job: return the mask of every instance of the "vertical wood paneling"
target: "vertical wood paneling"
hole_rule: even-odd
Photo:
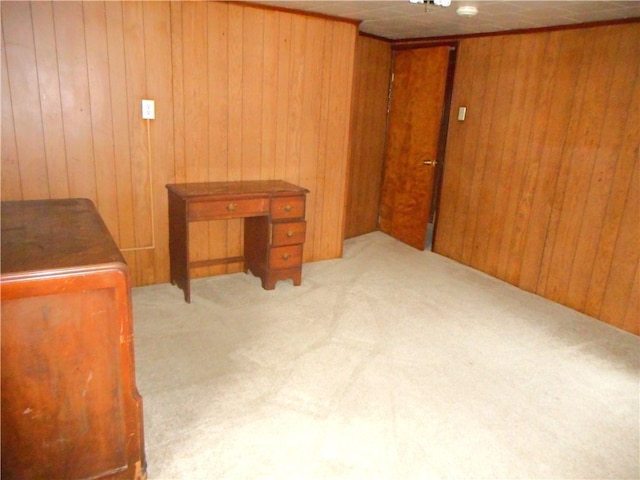
[[[227,67],[229,73],[228,92],[228,109],[229,127],[227,135],[228,141],[228,155],[226,159],[227,171],[227,180],[243,180],[243,164],[245,163],[243,155],[243,139],[245,135],[245,126],[243,122],[243,98],[245,77],[250,73],[243,70],[244,61],[243,57],[244,51],[243,39],[244,35],[244,17],[245,9],[238,5],[229,4],[228,10],[228,25],[229,37]],[[242,255],[241,245],[243,233],[242,222],[238,220],[226,221],[227,239],[226,243],[227,251],[227,256],[237,256]],[[228,265],[227,270],[231,272],[239,270],[240,265]],[[217,134],[217,129],[212,125],[212,134]]]
[[[133,186],[133,226],[136,249],[134,251],[136,268],[133,272],[135,284],[151,284],[155,275],[152,257],[153,253],[147,247],[153,244],[153,234],[151,230],[152,206],[149,195],[150,190],[150,154],[149,149],[150,121],[141,119],[141,99],[148,97],[146,86],[147,81],[144,40],[144,16],[141,2],[124,2],[122,11],[125,47],[125,60],[127,80],[127,97],[129,124],[131,179]]]
[[[277,142],[277,124],[278,74],[278,63],[280,55],[279,34],[280,15],[276,12],[267,10],[264,14],[264,31],[263,70],[262,87],[263,89],[261,115],[262,142],[261,147],[261,169],[258,178],[275,179]]]
[[[577,116],[571,114],[574,108],[580,108],[580,102],[572,95],[566,95],[554,99],[550,116],[550,123],[547,127],[547,144],[552,144],[552,150],[543,153],[543,158],[567,158],[556,162],[545,162],[550,171],[539,176],[538,189],[535,194],[536,202],[544,208],[549,208],[546,212],[547,218],[546,222],[538,221],[528,235],[534,235],[538,238],[555,237],[558,229],[569,171],[571,163],[568,159],[575,147]],[[564,88],[574,82],[576,78],[583,79],[588,78],[588,73],[582,66],[585,52],[584,37],[572,42],[563,41],[563,62],[557,63],[556,88]],[[553,264],[551,260],[553,249],[548,242],[544,244],[540,263],[535,263],[528,273],[528,285],[534,285],[537,279],[539,293],[544,295],[548,276]],[[534,251],[530,257],[535,258],[539,255],[539,251]],[[556,34],[556,38],[563,34]]]
[[[7,91],[11,93],[12,125],[15,135],[13,139],[16,146],[16,158],[21,184],[22,195],[32,198],[48,198],[50,194],[47,167],[44,154],[42,116],[39,99],[38,74],[33,36],[33,26],[31,18],[31,5],[27,3],[2,3],[2,25],[9,87]],[[3,121],[3,141],[5,135]]]
[[[315,167],[315,190],[317,193],[314,197],[313,214],[314,222],[307,225],[314,229],[312,235],[314,240],[313,248],[316,248],[317,240],[322,234],[322,225],[321,221],[325,200],[325,188],[326,180],[325,171],[328,161],[328,143],[329,115],[330,97],[326,92],[330,90],[331,69],[324,68],[322,74],[322,100],[320,104],[320,125],[318,131],[319,142],[318,147],[318,161]],[[328,34],[323,42],[322,57],[322,62],[325,66],[330,64],[332,56],[332,46],[330,40],[330,35]],[[313,258],[313,249],[307,247],[304,252],[304,258]],[[328,25],[328,31],[333,31],[333,27]],[[313,210],[310,207],[308,211]]]
[[[640,183],[638,164],[640,129],[640,88],[637,88],[640,72],[636,69],[635,79],[636,85],[634,89],[632,99],[629,105],[626,123],[623,128],[624,136],[622,146],[617,152],[613,152],[617,159],[616,167],[608,201],[606,203],[605,218],[600,232],[596,258],[593,267],[586,301],[585,312],[599,318],[604,295],[609,283],[608,277],[611,271],[622,218],[630,189],[637,188]],[[640,220],[631,234],[640,237]]]
[[[118,211],[116,199],[117,195],[113,133],[113,123],[111,107],[112,102],[109,81],[109,64],[105,7],[104,3],[84,3],[83,12],[86,34],[87,65],[90,103],[91,107],[91,124],[93,141],[93,153],[96,175],[96,205],[114,238],[119,239]]]
[[[607,203],[614,200],[611,196],[616,194],[612,189],[619,162],[632,156],[626,153],[621,159],[617,152],[623,151],[623,141],[628,119],[632,116],[634,108],[623,102],[627,99],[633,99],[633,94],[637,64],[634,72],[634,62],[619,62],[614,67],[607,83],[595,86],[605,90],[611,88],[616,94],[607,96],[599,133],[591,133],[598,141],[592,146],[593,164],[591,176],[584,206],[585,211],[589,212],[588,221],[582,221],[575,243],[575,257],[582,261],[573,263],[566,293],[566,299],[563,303],[580,310],[585,310],[594,265],[599,254],[598,246],[601,236],[602,226],[606,224]],[[633,49],[621,42],[619,36],[614,43],[615,47],[623,51],[618,51],[617,58],[624,58],[627,54],[634,55]],[[635,110],[637,111],[640,99],[636,93]],[[640,133],[636,124],[636,140],[640,138]],[[620,112],[627,112],[626,116]],[[638,87],[635,92],[640,92]]]
[[[185,126],[184,134],[186,173],[186,182],[209,182],[209,135],[208,118],[209,114],[208,65],[208,19],[207,4],[203,2],[182,2],[182,11],[184,98]],[[208,227],[206,223],[199,222],[190,225],[191,241],[190,239],[192,260],[204,260],[209,258],[209,247],[210,243]],[[209,271],[208,267],[194,271],[194,276],[207,275]]]
[[[638,312],[640,312],[640,295],[631,295],[627,308],[626,316],[623,323],[620,328],[631,332],[637,335],[640,335],[640,326],[638,320]],[[640,262],[637,263],[635,270],[634,283],[632,287],[632,292],[636,292],[640,291]],[[636,220],[640,221],[640,219]]]
[[[378,209],[384,156],[387,102],[391,65],[391,45],[387,42],[359,35],[356,45],[356,57],[354,69],[354,88],[352,104],[352,120],[350,144],[349,178],[346,216],[345,237],[349,238],[377,230],[378,224]]]
[[[127,94],[127,82],[125,60],[125,41],[123,33],[123,16],[121,3],[113,2],[105,2],[105,9],[107,32],[107,41],[109,61],[109,78],[113,135],[113,142],[115,161],[116,189],[117,196],[114,201],[117,207],[118,231],[117,241],[120,249],[128,249],[136,247],[133,228],[134,220],[133,197],[133,188],[131,172],[129,125]],[[127,259],[130,263],[135,261],[135,256],[127,252]]]
[[[178,1],[170,1],[171,29],[171,70],[172,86],[173,124],[174,128],[173,145],[173,158],[174,172],[173,181],[177,183],[182,183],[186,182],[186,161],[185,132],[185,102],[183,54],[184,55],[183,35],[182,2]]]
[[[638,156],[640,85],[640,23],[510,36],[462,40],[451,108],[468,107],[467,121],[450,123],[436,251],[535,293],[635,333],[640,331],[640,314],[637,310],[640,224],[638,216]],[[488,52],[501,52],[503,62]]]
[[[45,150],[49,188],[51,198],[65,198],[69,196],[69,189],[64,135],[62,117],[62,107],[60,95],[59,75],[57,62],[55,34],[51,3],[45,2],[36,2],[31,4],[34,29],[34,39],[38,68],[38,76]],[[117,239],[118,233],[117,216],[107,216],[109,222],[108,226],[113,234]]]
[[[461,240],[450,245],[451,250],[450,255],[456,258],[463,258],[465,246],[465,235],[467,212],[472,201],[471,196],[472,187],[477,191],[479,180],[474,183],[474,178],[478,178],[477,172],[469,167],[475,158],[476,150],[475,146],[478,140],[478,135],[480,131],[482,106],[478,105],[476,115],[469,114],[466,121],[469,127],[465,130],[474,133],[473,137],[467,133],[460,143],[462,161],[456,170],[452,169],[453,174],[459,184],[471,187],[459,189],[460,194],[455,196],[451,202],[445,201],[441,203],[455,209],[456,215],[450,215],[446,213],[439,216],[450,219],[451,223],[444,222],[445,228],[450,228],[453,234]],[[468,87],[465,94],[469,100],[465,101],[464,105],[470,105],[470,99],[483,97],[486,83],[486,67],[483,71],[480,66],[488,63],[490,56],[490,39],[479,39],[477,50],[468,53],[462,48],[463,59],[471,62],[471,67],[466,71],[468,76],[465,83]],[[438,226],[438,243],[441,236],[440,220]],[[477,75],[468,75],[472,71],[477,71]],[[466,239],[468,245],[471,239]]]
[[[518,285],[530,291],[535,288],[539,272],[539,258],[545,246],[544,232],[547,227],[548,220],[545,215],[545,209],[549,201],[549,192],[543,195],[539,190],[553,183],[554,179],[547,175],[554,163],[546,161],[548,153],[545,147],[563,137],[564,128],[560,125],[555,125],[554,107],[562,101],[554,97],[555,93],[567,86],[560,83],[558,73],[561,43],[559,33],[553,32],[548,36],[544,53],[545,58],[543,71],[546,79],[538,88],[526,156],[525,176],[522,188],[525,193],[522,204],[527,217],[527,223],[522,228],[518,246],[522,249],[518,252],[520,263],[528,268],[519,269]]]
[[[617,49],[620,39],[617,35],[621,31],[615,30],[590,47],[591,53],[582,63],[580,76],[585,80],[576,85],[576,97],[582,96],[575,124],[575,130],[570,130],[567,136],[574,139],[575,144],[569,159],[566,185],[556,185],[556,191],[564,187],[563,203],[559,210],[560,216],[555,236],[547,246],[554,250],[550,262],[552,270],[546,278],[546,288],[540,290],[545,296],[561,303],[574,303],[574,299],[566,300],[576,252],[576,245],[579,240],[581,226],[585,220],[600,226],[602,221],[593,210],[579,215],[586,205],[596,154],[604,126],[603,122],[605,115],[615,64],[607,68],[602,68],[609,58],[617,58]],[[630,90],[618,93],[629,95]],[[584,257],[585,262],[590,257]],[[532,279],[531,284],[536,286]],[[622,110],[616,113],[621,114]]]
[[[482,263],[484,271],[494,274],[497,267],[497,256],[489,253],[494,251],[489,247],[499,240],[500,230],[494,227],[493,217],[497,217],[498,224],[503,221],[505,213],[504,204],[505,197],[508,193],[508,187],[502,174],[505,154],[509,149],[513,134],[510,130],[511,122],[511,115],[501,116],[493,116],[491,130],[497,133],[488,140],[486,157],[487,163],[482,185],[478,225],[491,224],[492,228],[483,234],[476,229],[474,244],[473,259]],[[516,70],[506,67],[517,64],[520,50],[520,36],[515,36],[503,44],[494,41],[493,48],[499,47],[502,52],[498,76],[496,83],[496,92],[494,107],[496,111],[505,111],[511,108],[516,97],[518,88]]]
[[[304,57],[312,60],[308,62],[304,72],[302,88],[302,116],[301,121],[302,129],[300,141],[301,145],[301,158],[298,183],[311,191],[318,191],[317,178],[317,171],[320,144],[319,127],[321,123],[322,107],[322,96],[317,94],[327,87],[323,83],[322,69],[323,55],[315,53],[324,51],[324,32],[326,28],[326,20],[310,17],[306,20],[305,51]],[[315,196],[310,196],[307,203],[306,218],[309,225],[315,226],[317,212]],[[315,241],[314,231],[310,231],[309,241],[305,242],[305,249],[311,253],[315,250]]]
[[[502,149],[496,152],[494,159],[497,180],[492,207],[492,222],[487,238],[487,247],[484,251],[485,266],[486,272],[492,275],[496,275],[499,267],[499,252],[491,246],[501,243],[504,235],[508,237],[507,230],[511,224],[506,221],[509,214],[509,199],[514,183],[515,174],[507,175],[505,173],[513,170],[512,162],[515,154],[520,123],[522,103],[526,97],[526,86],[527,78],[523,75],[517,74],[529,65],[529,59],[522,47],[523,41],[523,36],[514,36],[506,47],[506,51],[514,51],[515,55],[510,64],[517,68],[502,68],[501,75],[505,82],[505,95],[500,95],[498,101],[506,101],[510,106],[501,131],[503,135],[502,142],[496,139],[495,143],[501,143]],[[503,104],[500,109],[507,110]]]
[[[84,196],[95,202],[130,266],[135,285],[168,281],[168,239],[165,183],[173,182],[216,181],[281,178],[310,188],[305,262],[333,258],[341,254],[354,42],[358,31],[355,24],[224,2],[2,2],[2,199],[21,199]],[[193,260],[239,254],[242,248],[242,221],[193,224]],[[156,120],[141,119],[141,99],[156,100]],[[240,264],[200,269],[195,276],[238,271]]]
[[[54,2],[53,7],[60,87],[63,110],[62,116],[67,160],[67,169],[69,181],[69,196],[95,199],[97,198],[97,190],[92,129],[92,116],[90,100],[87,58],[85,38],[86,31],[84,23],[82,2]]]
[[[502,222],[497,224],[494,217],[491,227],[493,232],[499,232],[496,236],[497,240],[487,252],[487,256],[496,260],[495,275],[504,279],[516,277],[518,272],[514,275],[514,268],[519,264],[510,257],[513,235],[522,229],[522,222],[517,214],[520,193],[526,165],[526,142],[531,125],[532,113],[535,104],[536,80],[543,62],[541,53],[544,48],[545,40],[544,36],[526,35],[520,37],[518,61],[515,65],[517,78],[513,101],[508,111],[509,125],[505,133],[508,137],[501,164],[501,182],[506,190],[501,196],[503,202],[494,206],[494,210],[500,211]],[[504,245],[497,250],[494,245]]]
[[[5,50],[5,42],[3,37],[2,44],[2,92],[4,93],[2,97],[2,117],[1,156],[2,160],[1,177],[2,198],[9,200],[18,200],[23,198],[20,171],[20,166],[18,160],[12,101],[10,93],[7,62]]]
[[[339,161],[348,157],[348,147],[350,123],[350,116],[343,114],[345,108],[350,110],[351,104],[353,69],[353,60],[356,38],[352,25],[335,22],[333,26],[333,34],[330,38],[331,46],[331,76],[327,94],[329,98],[327,141],[327,151],[324,174],[325,181],[322,217],[322,234],[315,237],[314,254],[322,258],[329,258],[341,256],[345,216],[344,200],[347,192],[346,176],[348,163]],[[324,175],[320,171],[319,178]]]
[[[456,220],[460,216],[456,214],[458,202],[462,199],[458,192],[462,191],[461,185],[463,172],[464,147],[469,129],[463,128],[461,122],[449,121],[449,135],[454,135],[457,140],[453,142],[449,141],[447,145],[447,157],[460,158],[461,161],[445,164],[445,169],[447,176],[447,189],[441,192],[441,198],[437,220],[437,235],[434,244],[442,255],[449,256],[455,258],[454,249],[458,243],[446,241],[439,242],[440,237],[445,239],[458,236]],[[457,58],[455,91],[458,104],[464,106],[468,105],[473,84],[473,78],[471,73],[473,69],[474,51],[470,48],[458,49]]]
[[[285,168],[285,178],[293,183],[298,183],[301,157],[302,100],[305,60],[305,38],[307,22],[305,18],[305,21],[297,22],[293,22],[291,33],[291,60],[289,64],[289,75],[288,86],[289,90],[288,101],[288,124],[286,144],[287,149],[286,154],[287,162]]]
[[[546,53],[550,47],[548,36],[540,36],[540,42],[535,45],[538,49],[534,52],[533,67],[528,73],[530,77],[527,98],[523,113],[524,119],[521,125],[515,159],[515,171],[517,175],[517,189],[513,200],[515,209],[512,218],[514,222],[513,233],[508,242],[509,246],[506,277],[511,283],[519,284],[523,264],[521,260],[525,253],[525,247],[529,225],[528,219],[533,207],[533,189],[537,176],[537,169],[540,163],[540,158],[531,152],[531,148],[536,149],[545,131],[541,131],[539,122],[544,121],[543,110],[549,107],[546,81],[541,81],[541,76],[545,75],[546,63]]]
[[[228,16],[228,6],[223,3],[217,3],[209,6],[208,13],[208,64],[212,66],[208,71],[209,117],[208,137],[209,142],[208,177],[210,181],[228,178],[228,164],[227,160],[228,150],[229,114],[229,73],[227,69],[219,67],[228,64],[229,39]],[[232,255],[227,248],[227,235],[228,227],[227,222],[209,222],[209,239],[224,239],[223,243],[215,240],[209,242],[209,258],[221,258]],[[213,275],[228,272],[231,266],[225,265],[210,267],[208,273]]]
[[[241,122],[243,127],[242,138],[242,158],[241,173],[242,179],[248,180],[260,178],[261,165],[262,127],[262,110],[263,98],[262,79],[264,75],[263,60],[264,22],[264,11],[260,9],[247,9],[243,11],[242,24],[242,95],[242,115]]]
[[[289,75],[291,60],[291,40],[293,17],[292,15],[279,15],[279,24],[277,76],[276,130],[275,172],[285,172],[286,165],[288,157],[287,152],[287,141],[289,129],[289,116],[288,112],[290,85],[289,84]]]
[[[172,69],[171,42],[171,26],[170,4],[166,2],[155,4],[146,2],[143,4],[145,44],[146,89],[148,98],[155,100],[157,107],[155,120],[148,122],[149,145],[152,173],[152,209],[154,232],[154,249],[146,249],[146,255],[151,255],[150,259],[153,263],[154,279],[148,283],[169,282],[169,274],[165,267],[169,262],[168,242],[157,240],[168,238],[168,208],[165,189],[160,186],[174,182],[174,161],[169,152],[173,151],[174,125],[174,106],[172,100],[173,91],[172,76],[165,74]]]
[[[599,318],[620,328],[625,328],[633,333],[640,334],[640,320],[638,311],[629,313],[627,308],[638,304],[637,298],[640,294],[638,289],[634,289],[639,264],[638,241],[640,237],[640,216],[638,206],[640,202],[640,163],[636,154],[636,161],[627,200],[620,221],[620,226],[606,288],[599,314]]]
[[[484,91],[475,93],[485,98],[484,103],[479,115],[482,121],[490,125],[489,129],[481,129],[475,142],[473,160],[475,166],[474,173],[471,179],[470,197],[479,200],[469,203],[466,214],[470,221],[466,224],[463,238],[462,251],[462,256],[467,262],[472,262],[475,255],[477,262],[485,256],[479,255],[478,238],[486,235],[475,236],[479,229],[483,228],[482,223],[485,218],[483,212],[489,204],[486,193],[493,168],[493,158],[488,158],[490,140],[494,140],[490,133],[496,129],[494,122],[500,120],[499,116],[494,115],[494,107],[496,100],[499,75],[504,50],[499,42],[492,37],[486,47],[489,56],[488,63],[488,69],[485,82],[481,82]]]

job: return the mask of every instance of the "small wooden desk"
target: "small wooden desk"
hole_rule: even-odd
[[[280,180],[261,181],[246,181],[170,184],[166,186],[168,192],[170,267],[171,282],[183,290],[186,302],[190,303],[190,270],[194,268],[238,262],[244,262],[244,272],[250,271],[261,279],[263,288],[271,291],[278,280],[292,279],[295,286],[301,284],[302,253],[306,230],[305,211],[306,189]],[[244,256],[191,262],[189,254],[189,222],[229,219],[244,218]]]

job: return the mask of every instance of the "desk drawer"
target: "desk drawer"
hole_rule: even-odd
[[[305,197],[303,196],[274,197],[271,202],[271,218],[275,221],[286,219],[304,218],[305,210]]]
[[[288,223],[273,224],[272,237],[272,245],[277,246],[291,245],[304,243],[306,230],[306,222],[290,222]]]
[[[302,259],[303,246],[300,244],[294,245],[270,248],[270,269],[283,269],[297,267],[301,265]]]
[[[188,217],[189,221],[199,221],[220,219],[235,218],[264,215],[268,213],[269,201],[265,198],[255,198],[253,199],[231,200],[222,200],[193,202],[189,203],[189,212]]]

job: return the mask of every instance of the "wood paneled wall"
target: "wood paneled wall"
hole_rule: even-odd
[[[355,24],[226,2],[177,2],[90,1],[84,2],[2,2],[2,200],[83,197],[93,199],[132,269],[134,285],[169,281],[166,183],[280,178],[308,188],[306,262],[338,257],[342,255],[353,67],[357,29]],[[241,248],[241,221],[197,223],[192,240],[194,259],[232,255]],[[141,118],[141,99],[155,99],[156,119],[148,121]],[[239,264],[197,271],[200,275],[239,270]]]
[[[349,162],[349,186],[348,190],[345,233],[346,239],[378,230],[378,210],[385,149],[387,102],[391,68],[391,43],[364,36],[359,36],[356,45],[356,52],[354,72],[354,90],[352,104],[352,123]]]
[[[629,331],[640,334],[639,294],[640,290],[639,148],[640,134],[640,23],[530,34],[463,39],[460,44],[435,245],[435,251],[515,285]],[[459,106],[467,106],[467,118],[463,123],[456,120]]]

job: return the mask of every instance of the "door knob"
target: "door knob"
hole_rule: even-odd
[[[423,163],[423,165],[428,166],[433,166],[437,165],[438,162],[435,160],[424,160]]]

